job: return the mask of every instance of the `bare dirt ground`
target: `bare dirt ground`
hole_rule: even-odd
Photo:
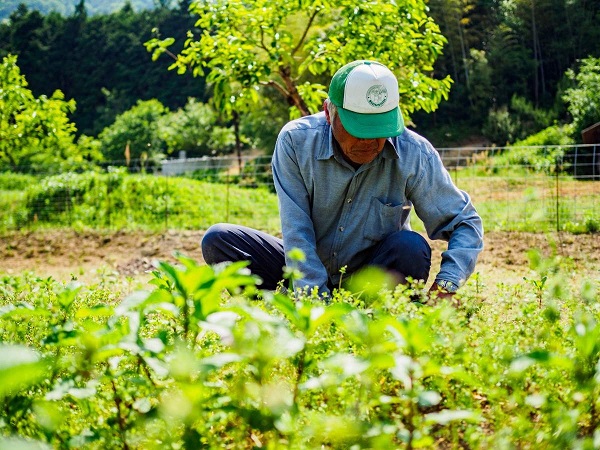
[[[51,276],[59,281],[67,281],[73,277],[90,283],[102,273],[110,272],[126,277],[147,277],[146,272],[151,269],[154,260],[175,261],[173,253],[177,251],[202,262],[200,243],[203,231],[170,231],[160,234],[137,232],[118,232],[112,233],[45,230],[32,232],[16,232],[0,236],[0,272],[15,275],[28,270],[41,277]],[[476,269],[486,284],[519,282],[530,273],[527,251],[532,248],[537,248],[547,257],[555,255],[571,259],[573,270],[585,278],[600,280],[600,234],[573,235],[564,233],[540,234],[516,232],[492,232],[485,235],[485,250],[481,255]],[[434,256],[432,276],[439,265],[441,251],[445,249],[445,242],[431,242]]]

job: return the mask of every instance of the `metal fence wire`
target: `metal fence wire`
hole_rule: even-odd
[[[118,229],[145,226],[157,230],[176,228],[203,228],[220,221],[234,221],[274,231],[278,228],[278,214],[271,173],[270,156],[245,155],[167,160],[154,163],[130,161],[127,168],[125,161],[113,161],[91,171],[59,172],[54,168],[21,177],[14,173],[0,173],[0,225],[3,230],[29,230],[44,224],[69,226],[78,225],[101,229]],[[592,232],[600,229],[600,145],[568,146],[439,148],[438,153],[457,186],[468,193],[483,219],[486,230],[518,230]],[[176,180],[190,180],[185,188],[176,189]],[[419,230],[419,219],[413,217],[414,228]],[[184,201],[185,191],[195,200]]]

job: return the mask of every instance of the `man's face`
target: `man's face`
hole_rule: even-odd
[[[337,114],[332,124],[327,108],[325,108],[326,117],[329,124],[331,125],[333,134],[340,147],[342,152],[347,160],[352,163],[357,164],[365,164],[371,162],[383,149],[386,138],[381,138],[365,139],[357,138],[348,133],[343,126]]]

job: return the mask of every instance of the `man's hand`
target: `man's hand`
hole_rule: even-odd
[[[436,300],[440,300],[445,299],[452,303],[455,293],[451,293],[440,287],[435,281],[430,288],[428,292],[430,298],[435,298]]]

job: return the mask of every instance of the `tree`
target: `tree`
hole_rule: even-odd
[[[17,57],[12,54],[2,59],[0,66],[0,169],[9,169],[13,171],[26,171],[30,172],[68,169],[100,158],[100,155],[93,151],[93,145],[77,146],[74,141],[76,128],[67,115],[75,110],[75,101],[65,101],[63,94],[57,90],[51,97],[41,96],[36,98],[28,88],[27,82],[17,65]]]
[[[190,35],[172,67],[183,73],[190,68],[195,75],[206,76],[206,81],[212,85],[216,105],[221,109],[230,104],[232,113],[244,113],[258,98],[259,88],[267,86],[276,89],[292,109],[292,115],[307,115],[319,109],[326,94],[324,85],[318,82],[328,80],[339,67],[354,59],[375,59],[387,65],[398,77],[402,108],[407,118],[416,110],[433,111],[442,99],[447,97],[451,81],[449,77],[439,80],[430,76],[435,59],[440,54],[444,41],[438,27],[427,14],[427,6],[423,0],[403,0],[396,2],[358,2],[347,0],[300,1],[276,0],[255,0],[250,2],[242,0],[193,1],[189,9],[200,17],[195,25],[204,30],[198,39]],[[161,39],[156,38],[145,43],[155,59],[175,43],[173,38]]]
[[[231,153],[234,146],[233,130],[229,127],[224,127],[219,124],[217,114],[210,105],[190,99],[186,106],[163,116],[159,123],[159,134],[166,144],[168,153],[179,151],[185,151],[187,157],[198,157],[213,154],[222,154]]]
[[[581,140],[581,131],[590,126],[600,121],[600,58],[589,57],[581,61],[579,69],[577,72],[571,69],[567,71],[566,75],[576,85],[566,90],[563,96],[563,100],[567,103],[569,112],[573,120],[573,127],[574,136],[577,140]]]
[[[136,105],[118,116],[113,124],[104,129],[99,136],[105,158],[110,161],[118,161],[148,159],[159,157],[166,151],[165,141],[159,136],[159,121],[169,110],[157,100],[153,99],[145,101],[138,101]]]
[[[166,70],[172,62],[166,58],[154,63],[143,45],[152,35],[152,29],[159,26],[163,32],[184,40],[186,30],[192,28],[194,22],[188,10],[173,9],[160,9],[133,11],[129,8],[105,15],[92,14],[100,2],[91,0],[77,0],[73,14],[65,17],[56,12],[43,15],[24,6],[13,13],[8,21],[0,22],[0,58],[9,53],[18,55],[20,71],[26,76],[29,88],[36,96],[43,94],[50,96],[57,88],[64,94],[66,99],[77,99],[77,108],[71,117],[77,126],[78,132],[96,136],[107,126],[114,122],[115,117],[134,106],[137,100],[147,100],[155,98],[172,110],[185,105],[189,97],[196,97],[203,101],[207,100],[203,80],[188,74],[182,77],[171,71]],[[134,8],[140,9],[141,5],[138,0],[132,2]],[[146,0],[147,5],[151,7],[153,0]],[[109,7],[106,0],[102,7]]]

